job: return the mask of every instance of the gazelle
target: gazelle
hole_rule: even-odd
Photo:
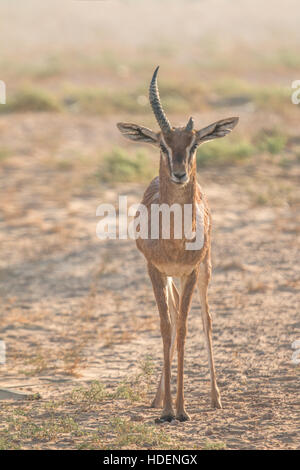
[[[152,406],[157,408],[164,404],[160,421],[170,421],[175,418],[181,421],[190,419],[185,409],[183,372],[184,368],[184,349],[187,330],[187,319],[195,286],[198,285],[200,297],[203,324],[208,354],[211,382],[211,401],[213,407],[221,408],[221,399],[216,380],[212,343],[212,324],[207,297],[208,285],[211,275],[211,215],[203,191],[197,182],[196,173],[196,150],[199,145],[210,140],[225,136],[237,125],[238,117],[232,117],[218,121],[200,130],[195,130],[192,117],[185,127],[172,127],[163,110],[160,99],[157,82],[158,66],[153,75],[150,86],[149,97],[152,108],[160,129],[157,133],[145,127],[129,123],[117,123],[118,128],[125,137],[133,141],[150,143],[160,148],[160,161],[159,176],[154,179],[145,191],[142,203],[148,210],[148,223],[151,227],[151,204],[179,204],[184,210],[184,205],[188,204],[192,206],[191,228],[194,234],[197,230],[203,233],[203,242],[197,249],[186,250],[187,238],[183,235],[181,239],[174,238],[164,239],[161,235],[161,226],[158,239],[136,238],[137,247],[145,256],[159,312],[164,355],[163,370]],[[176,415],[173,408],[170,383],[171,373],[171,363],[175,347],[176,337],[178,358]],[[180,277],[180,295],[173,281],[173,277]],[[174,236],[174,218],[171,224],[171,231]]]

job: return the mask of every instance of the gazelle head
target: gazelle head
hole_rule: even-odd
[[[156,133],[149,129],[132,123],[118,123],[117,126],[121,133],[128,139],[138,142],[145,142],[153,144],[160,147],[163,162],[171,181],[179,185],[183,185],[188,182],[195,162],[195,156],[197,147],[204,142],[227,135],[236,125],[238,121],[239,117],[232,117],[218,121],[206,127],[199,130],[194,130],[194,122],[191,117],[185,127],[172,127],[162,107],[159,94],[157,82],[157,75],[159,67],[157,67],[154,73],[150,84],[149,95],[150,102],[155,116],[161,130]]]

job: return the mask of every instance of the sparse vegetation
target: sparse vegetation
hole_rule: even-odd
[[[206,440],[204,444],[203,450],[224,450],[226,449],[226,445],[224,442],[220,442],[208,440]]]
[[[113,390],[109,390],[106,386],[98,381],[94,381],[87,387],[80,387],[73,390],[70,397],[71,401],[87,408],[91,407],[108,399],[125,399],[131,402],[137,402],[146,398],[152,381],[153,367],[152,357],[147,356],[139,362],[139,366],[140,372],[126,378]]]
[[[71,400],[76,403],[90,406],[99,403],[103,402],[103,400],[111,396],[104,385],[97,381],[93,381],[88,388],[83,387],[79,387],[73,390],[71,394]]]
[[[20,448],[16,443],[15,444],[12,438],[11,440],[11,437],[8,432],[2,432],[3,436],[0,435],[0,451],[7,450],[19,450]],[[6,433],[7,437],[5,435]]]
[[[234,141],[217,140],[209,143],[204,144],[198,149],[197,156],[197,163],[201,166],[221,165],[234,164],[242,162],[247,160],[255,154],[255,147],[251,143],[246,140]]]
[[[144,423],[135,423],[126,419],[120,418],[114,418],[111,422],[111,428],[115,434],[114,442],[112,448],[119,449],[136,447],[139,448],[157,448],[161,449],[168,448],[176,449],[176,443],[172,441],[166,432],[158,427]]]
[[[243,1],[243,9],[237,9],[234,2],[220,2],[217,15],[195,0],[135,1],[118,2],[118,18],[113,2],[69,2],[30,0],[31,9],[23,2],[1,1],[1,78],[6,84],[6,104],[0,104],[0,244],[2,252],[0,268],[0,310],[1,338],[7,342],[7,365],[0,366],[2,388],[15,387],[32,399],[0,401],[0,450],[13,449],[273,449],[299,449],[299,435],[296,420],[299,398],[299,367],[291,363],[291,342],[300,337],[299,316],[296,306],[299,283],[296,242],[299,231],[300,106],[291,103],[291,82],[300,78],[298,11],[282,6],[278,0],[270,10],[267,2],[261,3],[256,21],[252,0]],[[162,411],[151,407],[162,365],[162,350],[157,309],[142,260],[132,240],[97,240],[95,208],[102,202],[116,205],[119,193],[128,194],[131,203],[139,202],[147,184],[158,172],[159,161],[157,149],[124,141],[114,125],[119,121],[132,121],[158,131],[148,100],[149,80],[156,65],[160,65],[159,84],[162,101],[172,125],[184,125],[192,114],[197,129],[228,116],[240,116],[240,122],[230,136],[202,145],[198,151],[199,180],[212,208],[213,232],[213,280],[210,293],[212,308],[218,379],[224,406],[222,410],[211,410],[209,396],[209,374],[199,306],[196,298],[189,319],[189,341],[187,345],[185,388],[191,421],[153,425]],[[176,396],[176,352],[172,372],[172,394]],[[190,19],[180,23],[180,30],[174,26],[183,16]]]
[[[36,416],[36,420],[33,422],[30,412],[17,409],[6,420],[6,428],[1,430],[0,431],[0,450],[15,449],[20,448],[20,444],[25,441],[48,442],[58,439],[64,435],[69,434],[73,436],[80,432],[79,426],[73,418],[73,417],[67,415],[51,413],[46,416]]]
[[[42,89],[30,88],[25,88],[27,89],[20,90],[14,95],[8,101],[6,105],[0,107],[0,112],[4,113],[9,112],[56,112],[61,110],[60,104],[57,99],[54,95]]]
[[[287,136],[280,132],[276,130],[272,130],[270,131],[261,131],[255,138],[257,149],[262,152],[267,152],[274,155],[281,153],[284,149],[287,142]]]
[[[288,205],[292,207],[293,206],[299,203],[299,197],[297,193],[294,193],[292,186],[287,182],[274,182],[271,178],[271,180],[265,178],[261,180],[261,184],[262,188],[258,188],[252,187],[248,189],[250,199],[254,205],[261,206],[265,206],[282,207]]]
[[[149,157],[144,151],[132,152],[132,154],[127,152],[121,148],[115,147],[111,152],[104,155],[102,165],[98,172],[98,178],[103,181],[108,182],[129,182],[149,180],[154,176],[154,170]]]
[[[149,388],[152,380],[153,368],[153,363],[151,357],[147,356],[145,359],[141,360],[139,365],[141,372],[132,377],[127,378],[118,386],[116,391],[114,395],[117,398],[124,398],[129,400],[133,402],[138,401],[145,399],[149,391]]]
[[[59,112],[63,110],[67,112],[102,116],[119,113],[142,114],[149,112],[149,105],[144,80],[138,85],[122,90],[113,86],[109,87],[75,86],[71,84],[62,86],[55,94],[43,79],[60,73],[60,68],[53,63],[49,63],[36,70],[32,83],[28,79],[28,84],[25,88],[20,85],[5,106],[0,107],[0,113],[15,112]],[[277,113],[290,106],[290,96],[291,92],[289,88],[270,85],[255,84],[246,80],[238,80],[230,74],[221,80],[202,83],[186,80],[173,79],[168,81],[163,79],[160,85],[160,91],[164,98],[164,105],[168,113],[184,113],[201,111],[207,109],[232,107],[252,104],[255,108]],[[38,87],[33,83],[37,78],[42,82]]]
[[[74,419],[68,416],[58,416],[54,415],[49,418],[42,421],[38,424],[29,421],[28,417],[15,419],[10,423],[9,428],[10,432],[18,434],[17,435],[18,440],[29,439],[35,439],[39,441],[50,441],[58,437],[62,434],[70,433],[75,432],[78,428],[78,426],[74,420]]]

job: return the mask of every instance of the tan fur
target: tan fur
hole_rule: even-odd
[[[160,406],[163,398],[163,408],[162,419],[168,420],[175,416],[173,409],[170,387],[171,363],[173,354],[172,331],[177,330],[178,370],[176,410],[176,418],[182,420],[189,419],[184,406],[183,378],[184,360],[184,347],[186,335],[187,318],[191,303],[193,291],[197,283],[201,262],[206,266],[210,266],[210,234],[211,220],[207,201],[196,179],[196,163],[194,158],[189,173],[189,181],[181,188],[170,180],[170,172],[166,161],[161,154],[159,176],[153,180],[145,192],[142,202],[148,209],[148,226],[151,227],[151,204],[159,204],[166,203],[170,205],[177,203],[181,205],[192,204],[193,208],[193,228],[196,223],[196,205],[203,206],[204,214],[204,244],[200,250],[185,250],[186,238],[168,240],[160,238],[156,240],[146,239],[136,239],[137,247],[144,255],[148,263],[148,269],[160,315],[164,354],[164,366],[162,375],[155,398],[152,405],[156,407]],[[181,132],[181,139],[176,135],[173,141],[166,139],[166,143],[174,148],[173,159],[178,146],[181,153],[185,150],[183,145],[189,145],[190,139]],[[219,392],[216,385],[215,374],[212,355],[211,354],[212,392],[212,401],[215,406],[221,407]],[[170,288],[168,291],[168,276],[180,278],[181,284],[180,301],[175,285],[170,281],[178,301],[170,300]],[[210,276],[201,277],[201,292],[206,291]],[[207,325],[205,332],[211,339],[211,331]],[[176,311],[175,315],[170,314],[171,309]],[[174,326],[175,317],[177,325]]]
[[[147,260],[148,270],[159,312],[164,355],[163,370],[152,406],[159,407],[163,403],[162,420],[171,421],[175,416],[170,388],[171,364],[177,338],[178,365],[177,380],[176,418],[182,421],[189,419],[184,402],[184,349],[187,330],[187,319],[191,304],[193,292],[197,283],[199,288],[203,325],[208,353],[211,382],[211,402],[214,407],[221,408],[220,394],[217,386],[212,347],[212,327],[207,296],[207,291],[211,273],[211,220],[209,208],[205,197],[196,179],[196,160],[195,153],[197,145],[226,135],[234,128],[238,121],[237,117],[223,119],[197,131],[193,129],[193,123],[191,119],[186,127],[178,128],[170,127],[160,108],[159,119],[165,124],[160,127],[165,131],[156,133],[142,126],[130,123],[118,123],[117,126],[124,136],[130,140],[150,143],[161,148],[159,176],[152,181],[144,194],[142,204],[147,207],[148,227],[148,238],[138,238],[135,243]],[[201,241],[194,250],[186,250],[186,244],[193,241],[185,237],[183,227],[181,239],[175,238],[174,217],[170,221],[170,239],[163,238],[162,219],[154,220],[155,224],[159,223],[157,239],[151,237],[151,207],[154,204],[180,205],[182,212],[185,204],[192,205],[192,218],[188,233],[198,231],[201,235]],[[179,277],[181,287],[179,295],[171,277]],[[156,93],[154,109],[158,107],[158,97]]]

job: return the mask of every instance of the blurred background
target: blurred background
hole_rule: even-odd
[[[105,178],[114,181],[118,179],[135,180],[139,171],[148,177],[147,162],[143,160],[143,166],[134,161],[135,147],[129,163],[129,154],[119,149],[121,141],[114,128],[117,120],[135,120],[155,128],[156,124],[151,114],[148,102],[148,86],[154,67],[161,64],[159,82],[165,108],[176,126],[185,123],[190,114],[194,115],[198,126],[204,126],[212,119],[229,114],[240,114],[241,124],[230,141],[213,143],[210,147],[200,150],[198,157],[200,163],[211,165],[226,163],[245,163],[258,154],[267,153],[273,162],[280,155],[281,164],[289,164],[291,154],[282,150],[291,150],[291,135],[296,134],[299,108],[291,103],[291,82],[299,77],[299,52],[298,1],[289,0],[284,9],[280,1],[272,0],[272,7],[262,7],[258,1],[212,0],[164,1],[106,0],[85,0],[38,2],[27,0],[21,6],[15,1],[3,1],[1,3],[1,79],[7,84],[7,104],[0,107],[2,128],[9,127],[9,133],[3,132],[1,155],[3,160],[6,154],[17,151],[19,145],[24,155],[49,158],[48,166],[59,169],[84,166],[84,177],[95,169],[95,161],[107,157],[103,170]],[[33,125],[33,131],[21,136],[17,124],[21,116],[24,127]],[[140,150],[145,158],[151,154],[151,149]],[[116,157],[121,168],[115,168]],[[29,141],[37,134],[38,141]],[[22,137],[28,139],[26,144],[21,141]]]
[[[42,400],[2,409],[0,448],[87,448],[129,448],[189,446],[191,441],[196,448],[294,448],[299,445],[295,408],[299,374],[290,361],[292,342],[300,337],[297,303],[300,276],[297,269],[299,222],[300,105],[291,104],[292,82],[300,79],[300,6],[298,0],[263,2],[254,0],[101,0],[0,0],[0,79],[6,83],[6,104],[0,104],[0,338],[7,344],[7,363],[0,368],[3,386],[41,393]],[[197,303],[191,313],[186,370],[187,390],[194,424],[164,432],[154,430],[147,423],[137,426],[134,421],[152,419],[153,411],[147,408],[161,362],[161,343],[156,308],[143,260],[132,241],[99,241],[96,237],[96,209],[99,203],[118,203],[118,194],[127,195],[130,203],[139,201],[148,183],[158,172],[158,150],[125,141],[116,129],[117,121],[130,121],[158,130],[148,102],[148,87],[155,66],[160,65],[159,85],[162,102],[173,125],[184,125],[192,114],[198,129],[225,117],[240,115],[240,123],[230,136],[200,147],[197,156],[200,183],[208,194],[214,221],[214,276],[210,299],[215,318],[215,340],[216,360],[225,406],[224,414],[209,414],[208,383],[205,346],[197,344],[201,325]],[[121,421],[110,426],[110,416],[120,416]],[[39,427],[23,431],[31,420]],[[132,433],[136,437],[129,441],[125,438]],[[83,414],[92,407],[96,413]],[[69,393],[64,405],[59,401]],[[103,425],[101,437],[97,428]]]

